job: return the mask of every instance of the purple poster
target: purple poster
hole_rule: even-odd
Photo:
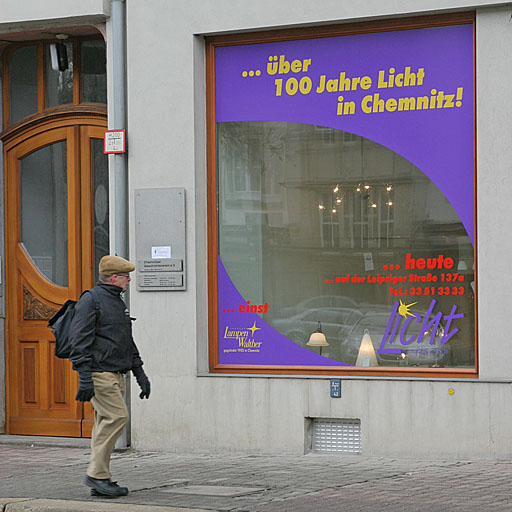
[[[441,191],[455,211],[470,241],[474,245],[474,85],[473,25],[463,25],[277,42],[215,47],[216,123],[269,122],[298,123],[331,128],[369,139],[401,156],[419,169]],[[354,364],[330,359],[296,344],[267,323],[265,317],[269,306],[265,299],[253,305],[237,290],[220,257],[218,261],[219,364],[241,365],[344,366]],[[390,321],[386,332],[393,328],[394,314],[405,310],[406,324],[408,309],[415,302],[404,296],[389,305]],[[449,305],[440,314],[447,334],[463,313]],[[438,296],[425,298],[424,310],[434,311]],[[418,315],[416,322],[427,330],[427,321]],[[444,279],[452,267],[442,266]],[[381,349],[388,350],[383,337]],[[463,293],[449,289],[447,294]],[[453,258],[454,270],[459,263]]]

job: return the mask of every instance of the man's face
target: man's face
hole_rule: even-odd
[[[119,274],[115,274],[111,276],[111,283],[116,286],[121,287],[125,292],[128,286],[128,285],[131,280],[130,275],[126,273],[123,273]]]

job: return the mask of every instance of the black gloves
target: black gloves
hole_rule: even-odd
[[[83,372],[79,372],[79,385],[75,400],[82,402],[89,402],[94,395],[94,384],[90,372],[81,371]]]
[[[94,390],[94,384],[92,379],[91,372],[81,371],[83,372],[79,372],[79,387],[76,395],[75,400],[83,402],[89,402],[95,393]],[[149,380],[141,366],[131,369],[141,389],[139,396],[141,399],[145,398],[149,398],[151,388]]]
[[[138,395],[141,399],[145,398],[149,398],[151,388],[149,380],[144,371],[141,367],[132,368],[132,371],[137,381],[137,382],[141,389],[141,393]]]

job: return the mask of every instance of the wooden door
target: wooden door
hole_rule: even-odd
[[[68,298],[77,299],[82,291],[92,286],[94,279],[94,217],[93,168],[100,160],[102,168],[106,168],[106,156],[98,154],[105,127],[104,119],[70,119],[46,124],[8,141],[5,146],[6,180],[6,272],[7,430],[8,434],[15,434],[80,437],[90,435],[91,409],[74,400],[77,388],[77,378],[68,361],[53,356],[54,342],[51,330],[47,328],[47,321]],[[108,245],[102,253],[108,253]]]

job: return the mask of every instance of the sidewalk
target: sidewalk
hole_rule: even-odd
[[[451,512],[512,511],[512,463],[500,461],[422,461],[347,455],[275,456],[230,454],[212,455],[144,453],[130,451],[114,453],[111,466],[115,479],[131,490],[128,496],[115,499],[92,498],[83,482],[89,455],[86,440],[49,440],[0,436],[0,512],[31,511],[143,512],[226,511],[249,512],[428,511]]]

